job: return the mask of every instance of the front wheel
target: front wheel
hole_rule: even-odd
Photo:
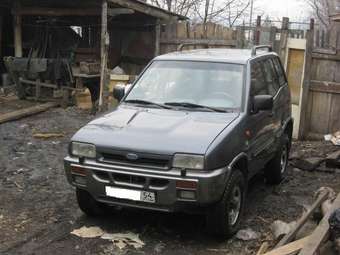
[[[221,201],[211,208],[207,215],[207,225],[209,233],[215,235],[226,238],[228,238],[235,234],[238,230],[243,213],[245,198],[246,183],[243,174],[238,170],[234,170],[231,175],[227,183],[225,191]]]
[[[282,136],[282,141],[280,146],[274,157],[267,165],[264,172],[267,183],[272,184],[280,184],[286,175],[287,174],[287,170],[289,154],[290,143],[289,138],[287,134],[284,134],[283,138]]]
[[[76,194],[77,200],[79,207],[83,213],[84,213],[88,216],[92,217],[105,215],[107,211],[107,206],[104,204],[97,202],[87,191],[77,188],[76,190]]]

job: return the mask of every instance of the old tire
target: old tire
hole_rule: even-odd
[[[97,202],[87,191],[77,188],[76,190],[76,194],[77,200],[79,207],[83,213],[84,213],[88,216],[92,217],[101,216],[107,213],[107,206],[104,204]]]
[[[231,175],[226,185],[225,191],[221,200],[208,211],[207,216],[207,222],[208,232],[213,235],[224,238],[228,238],[234,235],[238,231],[244,208],[246,187],[246,182],[243,174],[238,170],[234,170]]]
[[[284,134],[281,141],[281,144],[273,159],[266,165],[264,173],[265,173],[265,177],[268,184],[272,184],[275,185],[280,184],[286,175],[287,174],[287,170],[289,154],[290,143],[289,138],[287,134]]]

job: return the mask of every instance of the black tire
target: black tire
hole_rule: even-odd
[[[106,214],[108,209],[106,205],[98,202],[86,191],[78,188],[76,190],[76,194],[77,200],[79,207],[83,213],[84,213],[88,216],[92,217],[101,216]]]
[[[285,133],[281,139],[281,144],[273,159],[266,165],[264,172],[267,183],[275,185],[280,184],[285,177],[287,173],[288,160],[289,158],[290,142],[289,138],[287,134],[286,135]]]
[[[238,170],[233,170],[229,179],[226,185],[225,191],[221,200],[208,211],[207,216],[207,224],[208,232],[213,235],[224,238],[228,238],[236,234],[239,229],[240,222],[242,218],[243,214],[245,200],[246,186],[246,182],[243,174]],[[234,215],[236,219],[231,216],[233,208],[237,207],[233,198],[235,194],[235,190],[239,190],[239,195],[240,201],[238,215]]]

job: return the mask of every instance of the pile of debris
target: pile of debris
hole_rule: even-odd
[[[298,155],[292,155],[290,159],[291,159],[290,164],[294,167],[301,170],[308,171],[315,171],[333,173],[337,171],[340,167],[340,150],[338,150],[334,152],[327,155],[327,157],[317,157],[303,158]]]
[[[340,194],[336,195],[332,189],[328,188],[322,188],[315,194],[315,202],[307,212],[296,222],[286,224],[278,221],[273,223],[273,231],[276,238],[272,251],[268,251],[270,246],[270,242],[264,242],[261,246],[257,254],[258,255],[290,255],[295,254],[304,255],[325,254],[323,252],[327,247],[331,251],[338,252],[335,254],[340,254]],[[316,227],[310,231],[304,231],[308,233],[301,237],[301,231],[311,220],[320,218],[316,216],[321,216],[321,219]]]

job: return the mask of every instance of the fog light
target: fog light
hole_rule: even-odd
[[[80,176],[74,176],[74,182],[77,184],[82,185],[86,185],[87,181],[86,182],[86,177]]]
[[[183,199],[194,200],[195,200],[196,196],[196,195],[194,191],[190,191],[183,190],[179,191],[179,197]]]
[[[196,190],[197,188],[197,182],[191,181],[176,181],[176,188],[183,189],[191,189]]]
[[[71,166],[71,173],[75,175],[86,176],[86,170],[84,168],[76,166]]]

